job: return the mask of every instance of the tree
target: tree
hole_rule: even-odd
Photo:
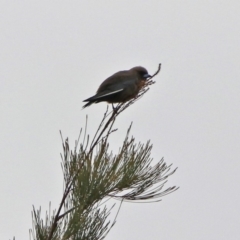
[[[37,210],[33,207],[32,217],[33,219],[33,228],[30,232],[30,239],[37,240],[97,240],[104,239],[110,230],[116,222],[117,215],[112,223],[107,219],[114,205],[109,207],[106,202],[112,198],[120,200],[120,205],[118,212],[123,201],[139,202],[144,201],[159,201],[161,197],[176,190],[176,186],[162,190],[169,176],[174,173],[176,169],[172,170],[162,159],[155,165],[151,167],[152,158],[150,157],[152,146],[149,140],[146,144],[140,143],[136,143],[134,137],[130,137],[131,124],[128,130],[124,141],[117,154],[113,154],[109,149],[108,137],[117,129],[113,129],[114,123],[119,114],[129,107],[134,103],[148,91],[150,85],[154,84],[152,78],[160,72],[160,64],[158,70],[140,91],[137,97],[126,103],[120,103],[110,111],[107,109],[93,139],[90,142],[90,138],[87,134],[87,127],[85,127],[85,132],[81,132],[74,149],[70,150],[68,139],[62,141],[63,147],[62,162],[62,166],[64,181],[64,189],[61,201],[58,209],[52,212],[49,210],[44,222],[41,217],[41,209]],[[82,142],[80,140],[83,133]]]

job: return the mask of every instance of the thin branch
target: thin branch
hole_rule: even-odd
[[[88,117],[86,114],[86,121],[84,133],[83,143],[83,147],[84,146],[86,135],[87,129]]]
[[[92,141],[91,146],[91,148],[93,144],[95,139],[96,138],[98,133],[103,125],[104,122],[109,114],[108,111],[108,104],[107,107],[102,119],[96,132],[94,136]]]
[[[64,203],[69,193],[71,188],[72,182],[69,182],[66,186],[65,191],[62,198],[60,205],[56,214],[52,225],[51,228],[49,235],[47,240],[51,240],[52,237],[55,230],[57,226],[57,223],[59,219],[59,216],[63,206],[64,206]]]
[[[117,112],[118,111],[113,111],[112,115],[107,122],[100,133],[97,138],[92,145],[90,149],[88,154],[91,154],[93,150],[99,141],[101,137],[106,130],[109,125],[112,121],[114,121],[115,116],[116,118]]]

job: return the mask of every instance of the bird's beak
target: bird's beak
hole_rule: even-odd
[[[145,79],[149,78],[153,77],[152,76],[148,74],[146,74],[143,76]]]

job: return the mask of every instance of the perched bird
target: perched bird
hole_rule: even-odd
[[[97,103],[105,101],[109,103],[120,103],[125,102],[133,98],[137,95],[139,91],[144,85],[146,80],[151,77],[145,68],[139,66],[129,69],[131,70],[120,71],[107,78],[99,87],[95,95],[83,101],[88,103],[83,106],[83,108],[90,106],[93,103]]]

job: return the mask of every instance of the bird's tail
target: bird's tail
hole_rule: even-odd
[[[91,105],[93,102],[89,102],[83,106],[82,109],[83,109]]]

